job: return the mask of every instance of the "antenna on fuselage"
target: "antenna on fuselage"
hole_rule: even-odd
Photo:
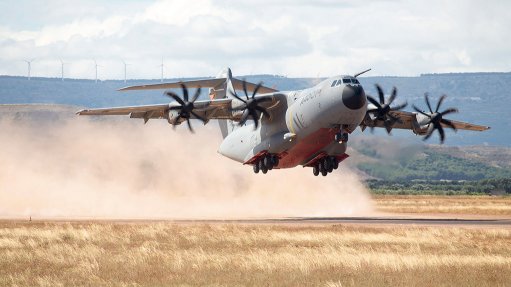
[[[371,69],[366,69],[368,70],[365,70],[354,75],[353,77],[357,78],[359,76],[369,71],[371,71]]]

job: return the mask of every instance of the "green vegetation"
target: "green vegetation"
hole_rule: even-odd
[[[426,149],[423,153],[402,157],[395,161],[388,161],[365,162],[359,163],[357,167],[372,177],[383,179],[389,181],[395,181],[399,182],[403,181],[420,180],[452,180],[456,181],[463,180],[468,180],[470,181],[497,178],[511,178],[511,169],[491,166],[484,163],[468,159],[460,158]],[[364,151],[365,155],[369,152]]]
[[[506,194],[511,195],[511,178],[502,178],[498,179],[488,179],[476,181],[426,181],[422,180],[406,181],[397,181],[371,180],[367,181],[368,186],[373,194],[379,194],[419,195],[469,195],[492,194]]]
[[[411,145],[401,144],[391,141],[380,140],[378,146],[369,141],[361,140],[355,146],[359,156],[356,167],[368,175],[371,179],[366,182],[373,194],[426,195],[456,195],[479,194],[511,194],[511,166],[506,163],[509,156],[509,149],[493,149],[482,147],[478,148],[474,147],[463,149],[448,147]]]

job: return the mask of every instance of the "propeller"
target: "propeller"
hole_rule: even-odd
[[[402,109],[406,107],[408,103],[406,103],[393,107],[390,106],[396,98],[397,94],[397,90],[395,87],[393,88],[390,96],[386,102],[385,100],[384,93],[382,88],[376,83],[376,88],[378,92],[379,98],[379,102],[372,97],[368,95],[367,99],[376,107],[368,110],[367,113],[371,113],[375,116],[375,120],[382,120],[386,129],[389,134],[392,129],[393,125],[397,122],[402,123],[400,119],[389,112],[393,111],[397,111]]]
[[[432,135],[435,130],[438,130],[440,137],[441,144],[445,139],[445,133],[442,124],[447,126],[456,131],[457,130],[454,124],[449,120],[442,118],[446,115],[452,113],[456,113],[459,111],[455,108],[449,108],[443,111],[444,112],[439,112],[439,109],[442,103],[445,99],[447,95],[442,95],[439,100],[436,107],[435,111],[433,111],[429,100],[429,95],[425,92],[425,100],[429,110],[430,114],[424,112],[415,106],[413,105],[414,110],[423,115],[428,117],[428,122],[424,123],[429,125],[426,135],[423,140],[427,140]]]
[[[198,98],[202,89],[199,87],[196,91],[190,102],[189,99],[189,95],[187,87],[181,83],[180,85],[182,89],[183,99],[174,93],[170,91],[164,94],[168,96],[176,101],[180,106],[173,106],[169,107],[169,110],[178,110],[179,112],[178,116],[175,122],[178,123],[181,118],[186,119],[189,130],[193,133],[195,133],[191,125],[190,120],[191,115],[195,116],[198,119],[203,120],[204,124],[208,121],[206,119],[194,112],[194,107],[195,109],[194,103]],[[172,127],[175,128],[175,125]]]
[[[231,109],[234,111],[243,111],[239,124],[241,126],[245,124],[249,117],[252,117],[255,125],[254,129],[257,129],[259,122],[259,113],[261,113],[265,116],[269,118],[270,116],[266,109],[258,104],[265,102],[273,100],[268,97],[255,98],[255,96],[262,85],[262,82],[258,83],[253,92],[250,98],[247,91],[247,85],[245,80],[243,80],[242,85],[246,100],[241,97],[237,95],[236,91],[230,91],[230,94],[243,103],[241,106]]]

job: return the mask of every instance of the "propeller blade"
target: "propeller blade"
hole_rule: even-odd
[[[185,104],[183,100],[178,96],[172,92],[167,92],[166,95],[172,98],[176,101],[182,106],[186,105]]]
[[[201,87],[199,86],[196,91],[193,97],[191,102],[193,103],[197,100],[200,95],[201,91]]]
[[[428,93],[423,94],[425,95],[425,100],[431,114],[432,112],[433,114],[433,111],[430,104],[429,97]]]
[[[249,112],[253,120],[255,125],[255,129],[257,129],[259,122],[258,115],[256,111],[254,110],[249,110]]]
[[[428,128],[427,133],[423,140],[425,141],[426,140],[430,138],[435,128],[433,124],[431,122]]]
[[[259,111],[265,116],[268,118],[270,118],[270,115],[265,108],[258,106],[256,106],[255,109]]]
[[[445,119],[442,119],[441,122],[442,123],[446,125],[452,129],[456,131],[457,131],[457,129],[453,123],[449,120]]]
[[[233,108],[230,110],[236,111],[245,110],[247,107],[247,105],[245,104],[242,105],[238,107]]]
[[[247,110],[245,110],[242,115],[240,119],[239,125],[242,126],[244,125],[247,120],[249,116],[249,111]]]
[[[440,113],[442,116],[452,113],[458,113],[458,110],[454,108],[450,108]]]
[[[407,106],[407,102],[404,103],[395,107],[392,107],[391,110],[394,111],[400,110],[406,107]]]
[[[258,91],[261,87],[262,86],[262,82],[259,82],[254,90],[252,96],[252,98],[253,100]]]
[[[188,117],[187,119],[186,119],[189,130],[193,133],[195,133],[191,125],[190,120]]]
[[[439,109],[443,101],[445,100],[446,96],[447,95],[442,95],[439,100],[436,107],[435,112],[435,113],[438,112]]]
[[[243,80],[242,85],[245,96],[246,96],[247,100],[249,100],[249,98],[247,90],[246,82],[247,81]]]
[[[442,145],[445,139],[445,133],[442,126],[439,124],[440,125],[436,126],[436,128],[438,131],[440,135],[440,141]]]
[[[189,112],[196,117],[196,118],[201,120],[204,124],[208,121],[207,120],[193,111]]]
[[[370,96],[367,96],[367,99],[374,105],[378,108],[378,110],[382,108],[380,104],[381,103],[378,103],[375,99]]]
[[[385,104],[384,93],[381,87],[377,84],[374,86],[376,86],[378,93],[381,106]]]
[[[231,95],[235,97],[237,99],[243,102],[243,103],[247,103],[245,102],[247,101],[241,98],[235,93],[234,93],[231,91],[230,90]]]
[[[185,102],[188,102],[189,100],[188,94],[188,90],[184,84],[182,82],[180,85],[182,89],[183,93],[183,97]]]
[[[431,118],[431,115],[425,113],[418,108],[414,105],[412,105],[412,106],[415,111],[428,117]]]
[[[390,105],[395,99],[397,95],[397,88],[395,87],[393,87],[391,94],[391,95],[388,100],[388,103],[386,104]]]
[[[396,122],[398,122],[402,124],[403,123],[401,119],[400,118],[393,115],[389,113],[388,116],[388,117],[392,119],[392,125]]]

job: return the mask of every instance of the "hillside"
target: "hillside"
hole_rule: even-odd
[[[375,94],[374,83],[380,83],[388,93],[394,85],[399,89],[398,101],[407,101],[410,105],[406,110],[411,110],[411,103],[424,108],[423,92],[429,91],[435,101],[442,93],[449,96],[442,107],[456,107],[460,110],[460,114],[455,114],[450,118],[491,126],[492,129],[483,133],[475,132],[461,132],[455,133],[449,130],[446,145],[473,145],[510,146],[511,134],[504,131],[511,130],[511,121],[501,119],[511,116],[508,108],[511,104],[511,96],[507,94],[511,91],[511,73],[471,73],[467,74],[436,74],[422,75],[418,77],[364,77],[360,79],[366,90],[366,94]],[[29,81],[23,77],[1,76],[0,81],[0,104],[35,103],[60,104],[93,107],[99,107],[161,103],[168,102],[168,98],[161,95],[163,91],[128,92],[123,93],[115,91],[126,85],[159,83],[155,80],[131,80],[127,82],[116,80],[100,81],[96,83],[91,80],[79,80],[67,79],[63,81],[53,78],[33,78]],[[271,75],[246,76],[248,81],[255,82],[262,81],[268,86],[284,90],[302,89],[317,83],[320,79],[304,78],[289,78]],[[408,131],[396,131],[392,133],[397,137],[416,138]],[[383,135],[384,131],[377,131],[375,135]],[[429,142],[436,143],[438,139],[434,138]],[[180,79],[168,79],[165,81],[174,81]],[[202,98],[207,97],[204,92]]]

